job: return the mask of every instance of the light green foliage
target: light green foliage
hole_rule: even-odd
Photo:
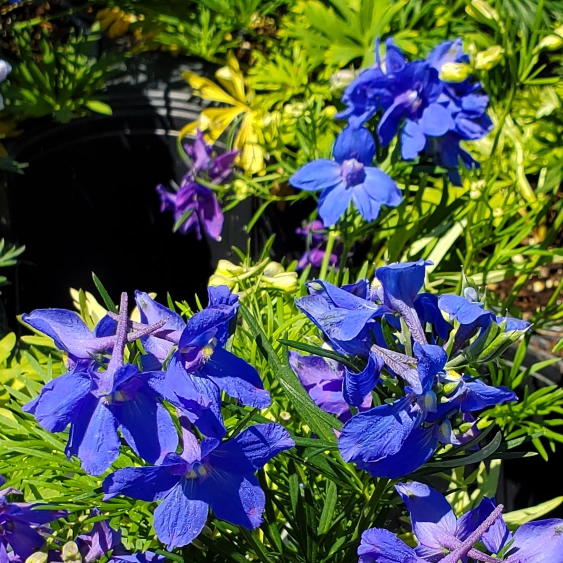
[[[72,30],[67,41],[54,47],[47,31],[44,27],[39,40],[35,36],[35,32],[27,29],[22,29],[14,35],[19,59],[13,66],[13,71],[0,88],[5,101],[5,114],[10,117],[19,121],[29,118],[51,115],[59,122],[65,123],[71,120],[74,116],[83,115],[89,110],[99,113],[111,114],[111,108],[106,104],[91,97],[102,89],[116,60],[112,57],[103,56],[98,60],[95,56],[95,42],[100,38],[94,34],[88,35],[76,35]]]
[[[17,247],[14,245],[7,246],[4,239],[0,239],[0,268],[3,268],[15,265],[17,261],[17,257],[20,256],[25,249],[25,247]],[[2,275],[0,278],[0,286],[6,285],[8,281],[6,277]]]

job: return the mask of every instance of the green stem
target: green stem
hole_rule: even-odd
[[[319,276],[319,279],[325,280],[330,262],[330,259],[337,236],[337,231],[331,230],[328,235],[327,243]]]

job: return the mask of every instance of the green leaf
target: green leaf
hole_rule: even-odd
[[[334,444],[338,440],[333,430],[342,428],[342,423],[322,410],[315,404],[301,384],[298,378],[289,365],[286,357],[281,361],[262,329],[247,308],[241,303],[239,309],[242,315],[258,345],[260,351],[269,364],[279,382],[298,413],[311,430],[326,441]]]
[[[317,530],[318,535],[326,534],[330,528],[335,511],[336,505],[338,498],[338,490],[336,484],[332,481],[328,481],[327,486],[326,495],[324,498],[324,503]]]
[[[513,530],[523,524],[541,517],[558,507],[563,503],[563,495],[535,506],[503,514],[503,518],[509,528]]]
[[[115,304],[109,295],[102,283],[96,275],[92,272],[92,277],[95,285],[103,300],[105,305],[109,311],[117,314],[118,312],[117,308]]]

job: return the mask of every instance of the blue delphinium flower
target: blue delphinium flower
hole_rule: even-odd
[[[362,127],[355,129],[348,127],[341,132],[334,145],[333,154],[335,160],[321,159],[306,164],[291,177],[290,184],[296,188],[308,191],[322,191],[319,201],[319,213],[326,226],[333,226],[345,212],[352,200],[360,215],[367,221],[374,221],[378,216],[382,205],[394,207],[401,203],[402,196],[395,182],[385,173],[372,165],[375,154],[375,142],[370,132]]]
[[[415,548],[408,546],[388,530],[374,528],[364,531],[358,552],[360,563],[422,563],[427,562],[456,563],[461,558],[464,562],[468,555],[474,559],[489,562],[492,558],[473,547],[496,522],[501,517],[502,505],[496,508],[490,499],[484,499],[478,507],[457,518],[447,501],[437,491],[421,483],[411,482],[396,485],[397,491],[407,505],[411,517],[413,532],[418,544]]]
[[[12,71],[12,68],[10,64],[6,61],[2,59],[0,59],[0,82],[2,82],[6,79],[8,74]],[[0,111],[4,109],[4,101],[2,96],[0,94]]]
[[[158,537],[170,549],[186,545],[198,536],[206,523],[209,507],[213,510],[216,517],[251,530],[260,526],[265,505],[265,496],[254,474],[277,454],[295,445],[288,432],[280,425],[272,423],[251,426],[233,438],[222,443],[212,438],[204,439],[200,445],[184,427],[184,450],[182,455],[172,453],[166,456],[161,465],[120,469],[107,477],[102,486],[107,499],[120,494],[147,501],[162,500],[154,514],[154,527]]]
[[[167,369],[167,373],[171,379],[182,384],[180,388],[174,390],[175,398],[167,395],[166,399],[183,410],[188,417],[204,435],[221,438],[226,432],[221,415],[221,391],[239,400],[242,404],[256,408],[267,408],[271,403],[269,392],[264,389],[260,376],[253,366],[224,348],[231,333],[231,328],[236,318],[238,307],[238,296],[230,293],[227,286],[208,287],[209,297],[209,306],[194,314],[188,321],[178,340],[178,350],[173,354]],[[198,394],[209,398],[210,404],[201,409],[201,402],[197,398]]]
[[[105,370],[98,370],[81,362],[71,371],[51,381],[44,386],[39,396],[24,406],[22,410],[32,413],[43,427],[52,432],[62,432],[70,423],[71,427],[66,453],[69,456],[77,454],[86,472],[96,475],[103,473],[118,457],[121,445],[117,429],[136,453],[150,462],[162,460],[167,453],[175,451],[178,444],[178,436],[170,414],[161,403],[162,395],[155,389],[161,389],[164,372],[141,373],[135,365],[124,364],[123,356],[127,335],[127,295],[122,294],[116,338],[111,358]]]
[[[453,431],[450,420],[459,413],[468,413],[508,401],[518,400],[515,393],[504,387],[491,387],[478,380],[473,380],[444,369],[448,357],[442,347],[431,345],[422,346],[415,342],[414,350],[415,358],[380,348],[374,347],[394,373],[406,380],[405,395],[392,403],[379,406],[353,417],[344,426],[339,439],[339,448],[344,460],[355,462],[361,468],[378,477],[397,478],[414,471],[430,458],[439,443],[460,445],[460,441]],[[447,392],[442,392],[441,400],[437,401],[437,389],[444,388],[445,383],[450,383]]]
[[[388,530],[375,528],[364,531],[358,551],[359,563],[455,563],[470,560],[486,563],[500,562],[511,563],[563,563],[563,520],[553,519],[526,523],[518,528],[513,536],[509,531],[502,517],[502,505],[496,506],[494,500],[485,497],[477,507],[457,518],[449,504],[442,495],[430,487],[421,483],[411,482],[396,485],[396,489],[406,504],[411,518],[413,534],[418,543],[416,547],[410,547]],[[476,546],[480,542],[490,554]]]
[[[44,525],[67,515],[65,511],[39,510],[41,503],[33,503],[9,502],[6,495],[11,494],[23,494],[10,486],[0,491],[0,543],[1,557],[12,562],[23,562],[31,555],[42,547],[46,540],[46,535],[52,531]],[[5,483],[5,479],[0,475],[0,485]],[[11,551],[8,560],[7,547],[11,547]]]

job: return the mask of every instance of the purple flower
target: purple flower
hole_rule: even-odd
[[[121,443],[118,434],[118,428],[126,441],[137,454],[151,462],[163,459],[167,453],[175,451],[178,444],[177,432],[171,417],[167,410],[161,403],[162,398],[161,389],[166,386],[163,372],[151,372],[141,373],[135,365],[123,363],[123,355],[127,337],[127,295],[122,295],[116,339],[111,358],[105,370],[95,368],[82,362],[69,372],[51,381],[44,386],[39,396],[24,406],[22,410],[32,413],[43,427],[52,432],[62,432],[70,423],[71,427],[66,452],[68,456],[77,455],[88,473],[96,475],[103,473],[118,457]]]
[[[303,270],[308,264],[315,268],[321,267],[327,253],[323,247],[326,243],[326,230],[321,220],[315,220],[296,230],[296,234],[306,237],[307,241],[307,250],[300,259],[297,266],[297,270]],[[341,250],[338,246],[331,254],[329,258],[329,265],[333,266],[337,264]]]
[[[326,226],[333,226],[345,212],[352,201],[362,217],[367,221],[373,221],[378,217],[382,204],[393,208],[402,202],[401,193],[392,179],[378,168],[371,165],[375,154],[375,142],[369,131],[361,126],[358,130],[348,126],[341,133],[335,143],[333,150],[334,161],[323,159],[310,162],[296,172],[290,179],[290,185],[308,191],[322,191],[319,200],[319,213]]]
[[[22,494],[17,490],[10,487],[0,491],[0,548],[6,556],[6,547],[10,546],[12,551],[9,555],[9,560],[19,562],[24,561],[36,551],[42,547],[46,539],[43,534],[48,534],[51,530],[43,524],[65,517],[66,511],[36,510],[42,505],[38,503],[10,503],[5,496],[11,494]],[[4,478],[0,476],[1,484],[5,482]],[[3,557],[6,562],[7,557]]]
[[[159,539],[167,545],[167,549],[187,545],[199,535],[206,522],[209,508],[213,510],[216,517],[251,530],[260,526],[265,505],[265,496],[254,473],[265,465],[275,455],[294,446],[294,442],[287,431],[276,423],[251,426],[233,438],[223,443],[211,438],[205,439],[199,444],[189,432],[184,431],[184,451],[182,455],[171,453],[164,459],[161,465],[120,469],[106,478],[102,486],[107,498],[120,494],[147,501],[163,500],[154,512],[154,527]]]
[[[184,176],[179,189],[175,192],[170,192],[162,185],[157,185],[156,190],[161,200],[161,211],[172,210],[177,230],[184,234],[193,229],[199,241],[202,237],[203,230],[213,239],[220,240],[224,219],[220,206],[212,190],[204,186],[199,180],[218,185],[227,180],[232,173],[232,168],[238,151],[232,151],[213,157],[213,146],[206,143],[200,130],[197,129],[195,143],[183,145],[186,153],[191,162],[191,167]]]
[[[105,519],[94,523],[92,530],[88,533],[79,535],[76,542],[85,563],[90,563],[101,558],[111,552],[111,556],[109,560],[115,562],[146,563],[163,563],[166,558],[149,551],[142,553],[137,553],[131,554],[121,542],[121,533],[113,529]],[[92,512],[92,516],[99,516],[100,512],[96,507]]]
[[[214,240],[219,240],[223,225],[224,217],[219,204],[212,190],[197,183],[191,182],[183,182],[177,193],[171,193],[162,185],[158,185],[156,189],[161,199],[161,211],[169,210],[173,212],[175,224],[181,223],[177,230],[184,234],[193,229],[198,240],[202,239],[203,230]]]
[[[320,408],[327,412],[335,415],[344,422],[352,416],[349,405],[357,406],[361,412],[370,408],[372,403],[371,392],[377,383],[383,362],[378,363],[378,357],[370,357],[370,361],[360,375],[352,372],[336,361],[316,356],[304,356],[294,352],[289,352],[289,359],[290,365],[313,400]]]

